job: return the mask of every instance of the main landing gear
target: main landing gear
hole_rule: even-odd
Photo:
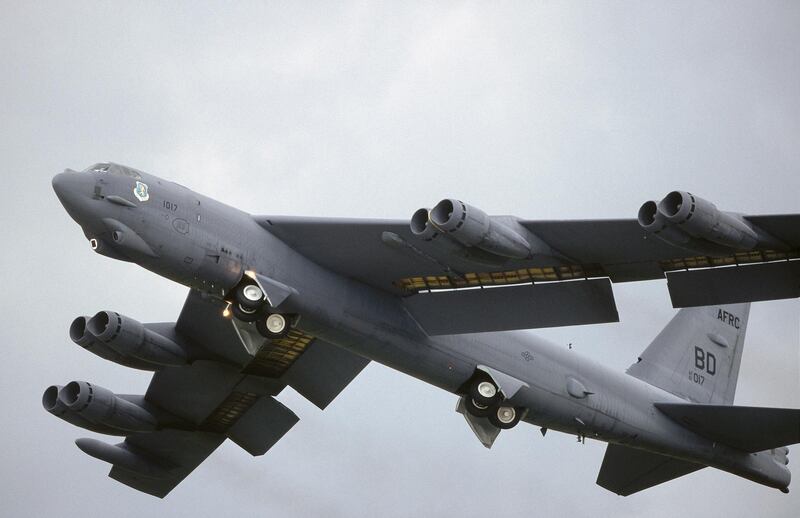
[[[469,384],[468,391],[464,399],[466,411],[475,417],[485,417],[495,426],[503,430],[513,428],[520,420],[522,416],[521,408],[503,404],[504,400],[502,393],[494,382],[487,376],[478,376]]]
[[[234,317],[241,321],[250,323],[254,322],[259,333],[267,339],[279,339],[285,337],[290,332],[292,316],[279,313],[271,312],[271,308],[265,299],[264,291],[255,283],[243,283],[233,290],[231,305],[231,311]]]

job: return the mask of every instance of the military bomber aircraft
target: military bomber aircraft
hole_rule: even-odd
[[[460,396],[456,407],[485,447],[520,421],[609,443],[597,483],[624,496],[710,466],[788,493],[787,445],[800,442],[800,410],[732,406],[751,301],[800,296],[800,220],[798,216],[746,216],[722,211],[691,193],[676,191],[643,205],[636,220],[535,221],[492,215],[452,198],[415,212],[408,221],[253,216],[143,171],[112,163],[99,163],[81,172],[68,170],[52,178],[56,195],[98,254],[135,264],[191,288],[177,322],[145,324],[110,310],[76,318],[68,331],[73,341],[90,352],[124,366],[155,372],[146,395],[120,395],[83,380],[47,388],[42,399],[45,410],[81,428],[125,439],[115,446],[95,439],[77,439],[79,449],[112,465],[111,478],[146,493],[163,498],[227,438],[255,456],[265,454],[299,419],[274,397],[288,385],[323,410],[372,359]],[[618,321],[611,283],[665,278],[678,313],[624,375],[592,363],[573,352],[514,330]]]

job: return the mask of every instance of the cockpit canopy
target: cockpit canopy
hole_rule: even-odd
[[[141,172],[132,168],[118,164],[112,163],[97,163],[84,170],[84,172],[93,172],[114,174],[128,176],[138,180],[142,179]]]

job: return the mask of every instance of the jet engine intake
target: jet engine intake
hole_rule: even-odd
[[[152,363],[163,365],[182,365],[187,363],[187,355],[185,350],[175,342],[149,329],[139,322],[131,318],[112,311],[100,311],[84,325],[92,337],[125,357],[130,357]]]
[[[430,211],[429,222],[439,231],[448,235],[460,243],[468,247],[475,247],[498,256],[517,259],[523,259],[531,256],[531,245],[524,237],[504,223],[490,217],[481,210],[455,199],[446,199],[441,201]],[[414,227],[412,219],[412,232]]]
[[[410,228],[413,235],[418,238],[424,241],[430,241],[440,235],[439,231],[431,224],[429,217],[430,210],[426,208],[419,208],[412,216],[410,223]]]

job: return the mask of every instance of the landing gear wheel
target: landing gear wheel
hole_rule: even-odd
[[[287,316],[279,313],[272,313],[256,320],[256,327],[260,334],[265,337],[271,339],[279,339],[288,335],[290,328],[289,322]]]
[[[234,317],[239,320],[243,322],[255,322],[259,320],[263,315],[263,308],[259,308],[251,310],[248,310],[242,307],[238,302],[234,302],[231,306],[230,309]]]
[[[254,312],[261,308],[264,302],[264,295],[262,290],[257,284],[243,284],[236,289],[234,294],[235,304],[239,306],[242,311],[248,313]]]
[[[521,411],[517,408],[509,406],[500,406],[493,409],[488,416],[489,421],[495,426],[504,430],[512,428],[518,423],[521,417]]]
[[[503,395],[493,381],[492,381],[486,377],[481,377],[473,381],[470,386],[469,395],[474,401],[482,406],[487,406],[489,407],[497,405],[503,400]]]
[[[489,406],[485,406],[478,403],[468,396],[465,396],[464,399],[465,410],[471,415],[477,417],[485,417],[489,416],[492,412],[492,408]]]

